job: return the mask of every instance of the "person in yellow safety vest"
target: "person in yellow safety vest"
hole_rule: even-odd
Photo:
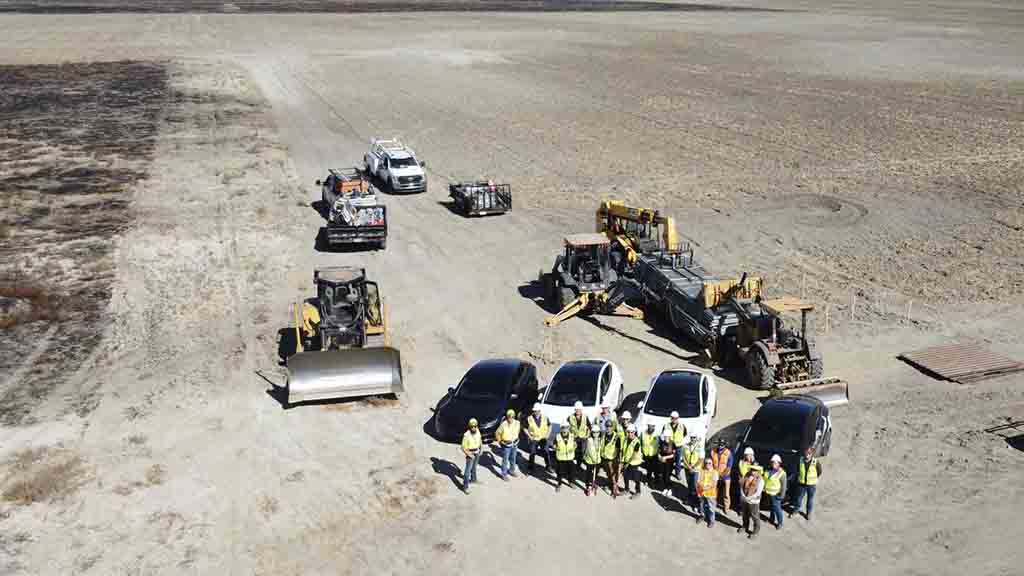
[[[660,470],[660,466],[657,459],[659,440],[655,430],[655,423],[649,422],[640,437],[645,470],[646,470],[646,481],[650,490],[655,490],[655,481],[657,474]]]
[[[731,508],[731,473],[733,464],[731,451],[726,445],[725,438],[719,438],[715,449],[711,452],[710,456],[717,471],[722,485],[722,490],[723,504],[722,508],[723,514],[727,516]]]
[[[622,449],[619,460],[624,470],[625,484],[625,492],[630,493],[630,482],[632,481],[635,486],[635,491],[631,494],[631,498],[637,498],[641,493],[641,488],[639,467],[643,464],[642,444],[641,440],[637,435],[636,427],[631,424],[627,426],[627,436],[622,445]]]
[[[807,500],[805,518],[810,522],[812,513],[817,484],[822,472],[821,464],[814,455],[813,448],[807,447],[798,465],[795,502],[792,510],[789,514],[790,517],[799,512],[806,494]]]
[[[672,411],[670,414],[670,421],[664,427],[662,431],[662,435],[668,434],[675,448],[675,457],[674,476],[678,479],[680,475],[682,464],[683,451],[687,434],[685,425],[681,422],[678,411]]]
[[[600,429],[596,426],[591,429],[591,436],[588,438],[584,448],[584,454],[583,458],[586,466],[586,489],[585,493],[588,497],[593,494],[595,490],[597,476],[601,465],[603,444]]]
[[[574,469],[573,460],[576,449],[576,441],[570,433],[570,427],[567,422],[561,426],[559,434],[555,437],[556,481],[556,492],[560,491],[563,477],[567,479],[567,483],[571,489],[574,482]]]
[[[698,474],[696,493],[700,503],[704,518],[709,528],[713,527],[715,522],[715,515],[717,503],[717,490],[719,479],[719,474],[711,457],[704,458],[704,465]],[[697,523],[701,521],[701,517],[697,517]]]
[[[626,432],[628,428],[631,424],[631,413],[628,411],[624,411],[621,417],[620,425],[617,429],[620,438],[620,442],[624,442],[626,436]]]
[[[748,446],[744,448],[742,457],[737,466],[739,482],[742,482],[746,477],[749,471],[755,464],[755,455],[754,450]],[[741,513],[743,509],[743,500],[742,497],[739,498],[740,506]],[[739,492],[739,488],[737,485],[737,492]]]
[[[691,436],[688,442],[684,447],[683,452],[683,466],[685,470],[686,476],[688,495],[688,500],[694,511],[699,512],[699,501],[697,500],[696,491],[697,478],[703,458],[703,452],[700,446],[698,436]]]
[[[771,458],[771,468],[764,472],[764,493],[769,497],[770,507],[769,521],[773,523],[777,530],[782,528],[783,524],[783,517],[782,504],[787,491],[787,479],[785,470],[781,467],[781,458],[778,454],[774,454]]]
[[[590,435],[591,424],[588,418],[583,412],[583,405],[581,401],[574,402],[574,413],[569,416],[569,425],[571,433],[576,442],[575,461],[577,465],[582,466],[582,456],[583,446],[586,440]]]
[[[463,474],[463,490],[466,494],[470,494],[470,485],[475,482],[479,483],[477,477],[477,466],[482,449],[482,436],[478,427],[478,422],[476,418],[471,418],[468,423],[468,428],[463,436],[461,447],[466,459]]]
[[[517,463],[517,451],[521,427],[520,423],[516,418],[516,414],[514,410],[510,409],[506,411],[506,416],[502,421],[497,430],[495,436],[495,440],[501,449],[502,454],[501,473],[502,480],[508,481],[510,473],[512,477],[518,477]]]
[[[614,429],[610,427],[605,433],[602,450],[602,460],[604,468],[608,477],[613,498],[618,497],[618,460],[621,444],[618,436]]]
[[[529,451],[529,461],[528,470],[532,473],[534,469],[534,462],[535,454],[539,449],[544,461],[545,470],[549,472],[550,468],[548,449],[548,439],[550,432],[550,424],[548,418],[541,413],[541,407],[539,403],[533,404],[532,414],[527,419],[527,435]]]

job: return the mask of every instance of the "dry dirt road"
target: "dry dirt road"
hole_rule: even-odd
[[[67,132],[25,135],[26,97],[0,96],[3,212],[5,309],[14,319],[1,335],[0,572],[13,574],[302,573],[624,572],[792,570],[848,573],[1014,575],[1021,563],[1024,452],[983,428],[1024,417],[1024,374],[968,385],[934,381],[894,359],[896,353],[923,345],[969,339],[1024,359],[1024,67],[1024,14],[1012,2],[916,3],[749,2],[782,11],[684,10],[618,13],[180,14],[0,15],[3,78],[95,78],[62,91],[41,80],[37,101],[68,123]],[[586,356],[618,361],[632,393],[663,368],[685,365],[693,353],[658,328],[622,319],[575,320],[549,331],[528,283],[553,260],[563,233],[590,230],[596,200],[616,195],[673,213],[714,271],[762,273],[773,293],[803,293],[830,316],[817,327],[828,370],[851,380],[853,404],[834,413],[835,434],[813,525],[798,517],[748,543],[724,520],[713,531],[696,525],[675,499],[649,495],[631,502],[560,493],[536,478],[503,484],[487,471],[471,497],[457,491],[459,452],[423,433],[435,402],[476,359],[501,355],[533,359],[547,377],[561,361]],[[266,390],[284,379],[274,342],[294,300],[308,293],[313,266],[364,265],[385,291],[409,391],[399,402],[357,402],[283,409]],[[425,195],[387,198],[392,234],[385,253],[317,253],[314,178],[360,160],[369,137],[395,134],[411,142],[430,167],[431,191]],[[516,210],[505,217],[464,221],[444,206],[446,180],[486,175],[513,183]],[[715,429],[734,429],[755,412],[756,394],[724,379]],[[52,189],[58,181],[100,183],[118,203],[117,226],[92,226],[77,239],[64,236],[78,222],[111,217],[88,191]],[[138,92],[119,66],[82,69],[60,63],[146,62],[151,99],[109,97]],[[121,107],[142,120],[80,127]],[[8,287],[52,285],[53,301]],[[108,169],[102,181],[80,167]],[[83,133],[103,145],[78,146]],[[91,337],[58,338],[71,328]]]

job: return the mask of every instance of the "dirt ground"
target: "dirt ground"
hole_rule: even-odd
[[[568,573],[715,569],[722,574],[778,569],[838,573],[1015,575],[1024,561],[1020,443],[982,430],[1024,416],[1024,373],[963,385],[931,379],[894,358],[897,353],[936,343],[972,340],[1022,360],[1024,351],[1024,13],[1012,2],[719,2],[765,9],[542,13],[232,14],[0,14],[0,151],[3,328],[0,338],[0,574],[507,573],[550,567]],[[460,454],[425,433],[433,405],[474,361],[495,355],[532,359],[547,378],[561,361],[606,356],[621,365],[631,394],[662,369],[688,364],[695,352],[660,326],[624,319],[574,320],[548,330],[531,281],[552,262],[563,234],[591,230],[597,200],[614,195],[673,214],[709,269],[762,274],[771,294],[801,294],[818,305],[817,337],[828,372],[850,380],[852,404],[834,411],[834,434],[813,524],[796,517],[752,542],[735,534],[735,515],[708,531],[675,499],[649,494],[632,502],[561,492],[537,478],[501,483],[484,458],[483,485],[469,497],[458,491]],[[407,393],[397,402],[351,402],[284,409],[267,390],[285,380],[275,341],[294,301],[310,292],[313,266],[364,265],[388,300],[396,346],[402,351]],[[360,160],[370,137],[398,134],[429,164],[429,193],[387,198],[391,235],[386,252],[318,253],[315,178]],[[512,183],[516,209],[503,217],[464,220],[447,209],[445,182],[482,175]],[[722,373],[715,431],[739,429],[758,407],[757,395]],[[65,313],[51,312],[53,302],[75,304]]]

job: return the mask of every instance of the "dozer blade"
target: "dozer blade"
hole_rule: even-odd
[[[777,385],[771,392],[774,395],[804,394],[818,398],[827,406],[831,407],[849,404],[848,382],[836,377],[829,377],[796,381]]]
[[[305,352],[296,355],[288,360],[287,403],[292,404],[301,402],[389,394],[399,395],[404,391],[399,350],[388,347],[374,348],[357,348],[341,350]]]

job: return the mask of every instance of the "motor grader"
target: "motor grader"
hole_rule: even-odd
[[[578,314],[588,314],[595,313],[643,318],[643,312],[625,304],[625,294],[610,263],[610,241],[605,235],[593,233],[567,235],[564,239],[564,252],[557,256],[551,271],[546,273],[542,270],[538,276],[549,308],[559,311],[544,321],[549,326],[553,326]]]
[[[330,267],[315,270],[313,280],[317,290],[317,296],[298,303],[294,309],[296,350],[287,360],[288,373],[287,404],[313,400],[322,400],[382,394],[399,394],[404,391],[399,351],[390,346],[386,309],[376,283],[368,280],[364,269],[352,267]]]

